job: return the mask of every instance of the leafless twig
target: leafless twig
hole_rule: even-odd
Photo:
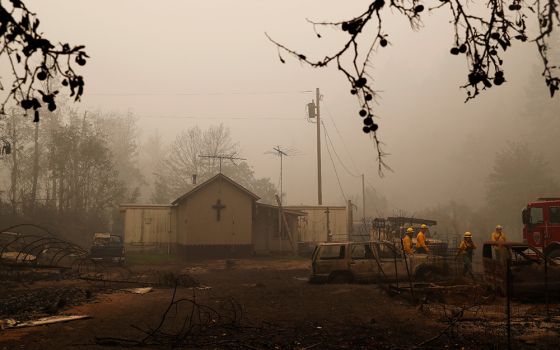
[[[466,7],[474,4],[465,0],[440,0],[437,5],[430,7],[427,11],[435,11],[445,8],[449,9],[454,30],[453,46],[450,50],[451,55],[462,55],[466,58],[468,70],[467,81],[462,87],[467,91],[466,101],[473,99],[483,90],[506,83],[502,56],[505,51],[512,46],[513,41],[529,42],[526,21],[532,17],[537,19],[540,34],[532,40],[536,43],[544,65],[543,76],[552,96],[560,87],[558,72],[560,67],[549,62],[548,39],[560,22],[559,7],[559,0],[536,0],[529,4],[523,0],[489,0],[484,10],[481,6]],[[382,143],[378,137],[378,116],[374,112],[374,102],[378,93],[373,87],[372,80],[367,70],[371,65],[376,49],[387,47],[389,34],[384,31],[383,20],[388,8],[405,16],[414,30],[420,29],[422,23],[421,16],[425,11],[424,0],[373,0],[366,10],[349,20],[329,22],[310,21],[318,38],[322,37],[318,28],[328,27],[345,32],[349,35],[341,48],[321,59],[313,59],[273,39],[266,33],[267,38],[278,47],[280,62],[285,63],[282,53],[293,56],[303,63],[316,68],[322,68],[334,63],[339,71],[345,76],[351,87],[350,93],[357,97],[361,107],[359,114],[363,119],[363,132],[372,134],[377,153],[380,173],[388,167],[384,160],[386,155],[382,149]],[[374,27],[374,39],[366,39],[369,43],[365,50],[360,50],[359,39],[370,35],[364,33],[369,24]]]

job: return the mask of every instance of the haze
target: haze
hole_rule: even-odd
[[[318,58],[333,50],[341,39],[334,31],[322,30],[323,39],[317,39],[312,27],[304,19],[337,20],[348,18],[366,6],[368,1],[281,1],[38,1],[28,1],[27,6],[39,15],[43,32],[52,40],[85,45],[91,58],[84,70],[86,92],[82,102],[73,105],[80,110],[132,113],[136,116],[143,141],[157,130],[169,144],[180,130],[197,125],[203,128],[221,123],[231,129],[233,140],[239,142],[242,155],[254,169],[257,177],[269,177],[277,184],[279,176],[279,160],[266,152],[278,145],[299,151],[284,161],[284,188],[287,204],[316,204],[316,150],[315,125],[307,123],[304,106],[313,99],[315,88],[319,87],[323,96],[322,116],[337,151],[350,171],[366,175],[367,182],[389,200],[390,210],[403,209],[413,213],[453,200],[478,208],[484,199],[486,178],[491,171],[496,153],[504,149],[508,141],[526,141],[526,121],[532,117],[525,98],[530,90],[546,96],[546,87],[540,79],[541,65],[534,47],[516,45],[506,56],[507,85],[485,92],[474,101],[464,104],[465,92],[458,87],[465,81],[467,72],[463,59],[448,54],[452,39],[451,28],[443,12],[426,16],[422,31],[414,32],[401,17],[386,25],[391,44],[377,53],[371,73],[375,80],[375,88],[382,91],[377,113],[382,116],[379,133],[389,155],[386,160],[394,171],[382,178],[378,176],[376,155],[370,137],[362,133],[357,102],[350,94],[348,84],[335,68],[316,70],[301,65],[297,60],[286,57],[287,63],[281,65],[275,46],[265,38],[265,31],[280,42]],[[324,202],[331,205],[344,203],[329,156],[323,143]],[[360,198],[361,180],[348,174],[335,158],[344,196]],[[543,110],[558,112],[558,101],[543,98]]]

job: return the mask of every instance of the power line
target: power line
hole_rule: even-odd
[[[339,137],[342,142],[344,148],[348,155],[350,160],[353,165],[354,169],[358,168],[357,167],[356,164],[353,159],[352,154],[349,150],[336,124],[331,112],[330,111],[326,102],[324,102],[328,114]]]
[[[350,171],[342,161],[337,152],[327,131],[326,127],[324,123],[322,123],[323,128],[325,132],[327,139],[331,145],[331,146],[336,157],[342,166],[348,174],[354,177],[361,177],[361,175],[357,175]]]
[[[240,95],[279,95],[296,94],[300,94],[311,93],[311,90],[306,90],[302,91],[285,91],[243,92],[180,92],[176,93],[156,92],[105,92],[107,93],[100,92],[96,92],[88,93],[88,95],[99,96],[217,96]]]
[[[327,141],[326,146],[327,152],[331,161],[337,180],[339,188],[343,197],[346,202],[347,200],[347,199],[343,190],[338,173],[336,166],[332,157],[332,155],[330,151],[328,142]],[[324,123],[321,123],[325,132],[326,135],[326,131]]]
[[[300,121],[305,119],[303,118],[295,118],[273,117],[215,117],[193,116],[155,116],[143,115],[145,116],[134,115],[139,118],[156,119],[187,119],[200,120],[204,119],[211,120],[250,120],[269,121],[273,120],[284,121],[294,121],[298,120]]]

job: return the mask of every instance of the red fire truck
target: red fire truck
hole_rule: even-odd
[[[541,249],[544,254],[550,258],[560,258],[560,198],[540,198],[536,201],[529,203],[522,213],[523,226],[523,238],[524,242]]]

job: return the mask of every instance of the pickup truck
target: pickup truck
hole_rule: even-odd
[[[93,243],[90,252],[90,258],[93,260],[98,261],[118,263],[120,265],[124,265],[125,259],[125,251],[122,239],[120,236],[107,233],[95,233],[93,239]]]

